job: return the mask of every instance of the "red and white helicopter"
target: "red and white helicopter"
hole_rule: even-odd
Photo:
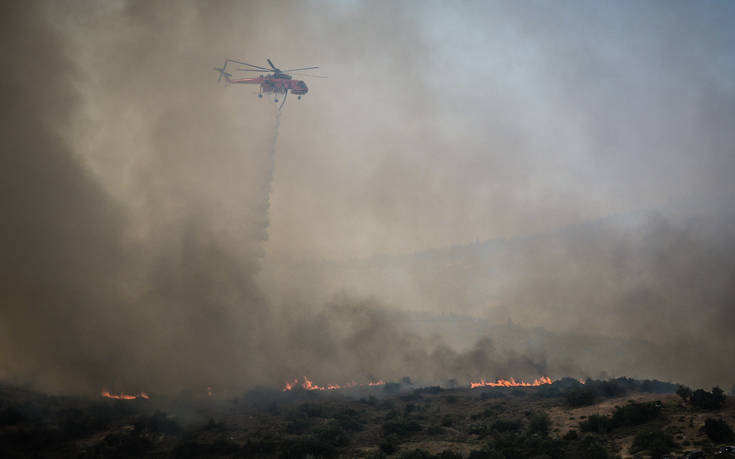
[[[227,58],[222,68],[215,68],[220,74],[218,80],[219,83],[223,76],[228,84],[256,84],[260,85],[260,91],[257,97],[262,98],[264,93],[273,93],[275,96],[274,100],[277,104],[279,95],[283,93],[283,99],[280,108],[285,104],[286,97],[289,91],[298,96],[299,99],[308,92],[308,88],[304,81],[300,80],[294,80],[288,72],[317,69],[317,66],[282,70],[274,66],[270,59],[266,59],[271,68],[269,69],[233,59]],[[227,72],[227,65],[231,63],[248,66],[245,68],[237,68],[236,71],[247,72],[273,72],[268,75],[261,75],[256,78],[232,78],[232,74]],[[309,75],[305,75],[316,78],[326,78],[325,76]]]

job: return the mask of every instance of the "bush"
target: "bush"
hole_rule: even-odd
[[[301,458],[310,456],[327,458],[337,456],[337,449],[331,444],[311,436],[291,440],[285,441],[281,453],[278,457],[285,458]]]
[[[398,451],[398,440],[393,436],[382,439],[381,443],[380,441],[379,447],[382,452],[386,454],[392,454]]]
[[[421,431],[421,427],[416,421],[398,420],[392,420],[384,423],[382,427],[383,433],[386,435],[394,434],[400,437],[407,437]]]
[[[543,436],[547,436],[549,432],[551,425],[551,420],[546,413],[537,413],[531,416],[529,423],[528,431],[529,435],[537,434]]]
[[[509,432],[515,433],[521,431],[521,422],[514,420],[497,420],[490,426],[493,431],[504,433]]]
[[[708,410],[715,410],[723,407],[725,403],[726,397],[722,389],[718,387],[714,387],[711,392],[704,391],[703,389],[698,389],[693,392],[690,399],[691,405]]]
[[[389,382],[384,385],[383,389],[385,392],[392,393],[396,393],[400,391],[401,385],[400,383],[390,382]]]
[[[210,443],[201,443],[191,440],[185,440],[177,444],[170,455],[177,459],[181,459],[220,456],[229,456],[235,453],[240,449],[238,445],[230,440],[223,439],[219,439]]]
[[[325,411],[322,405],[318,404],[310,403],[304,403],[299,406],[299,410],[303,413],[310,417],[326,417]]]
[[[608,459],[611,457],[604,442],[595,436],[587,435],[574,442],[567,448],[565,456],[570,459]]]
[[[630,450],[632,453],[636,453],[646,451],[651,455],[652,459],[659,459],[676,447],[676,444],[671,436],[672,435],[659,430],[638,432],[635,437]]]
[[[140,433],[144,432],[149,433],[161,433],[173,435],[179,433],[181,429],[178,423],[174,420],[170,418],[163,412],[158,411],[151,416],[142,416],[137,419],[134,425],[135,427],[135,431]],[[218,423],[215,423],[213,419],[210,419],[210,422],[203,428],[208,429],[216,429],[220,427]],[[221,427],[224,428],[223,423]]]
[[[618,407],[613,414],[612,419],[613,427],[634,426],[642,424],[660,417],[662,408],[660,401],[639,403],[632,402],[622,407]]]
[[[345,446],[349,443],[349,439],[344,430],[335,425],[329,425],[316,431],[315,436],[318,440],[327,444],[337,447]]]
[[[681,385],[677,389],[676,393],[681,397],[684,402],[688,402],[691,398],[692,394],[692,390],[688,387]]]
[[[585,406],[594,404],[596,400],[596,393],[593,387],[584,386],[582,387],[571,387],[565,394],[565,398],[569,406],[574,407]]]
[[[423,450],[419,449],[415,449],[415,450],[403,452],[400,456],[401,459],[432,459],[433,456],[429,453]]]
[[[25,420],[25,417],[21,411],[17,407],[13,406],[7,406],[9,407],[0,408],[0,426],[4,426],[13,425],[17,424]]]
[[[364,421],[359,417],[359,413],[353,409],[349,408],[339,413],[335,416],[335,421],[342,429],[353,432],[357,432],[362,430],[363,428]]]
[[[581,432],[606,433],[613,429],[613,424],[611,418],[608,416],[598,415],[591,415],[584,421],[580,422],[579,426]]]
[[[707,418],[703,427],[702,430],[713,442],[718,443],[729,442],[735,440],[735,435],[726,421],[719,419],[711,418]]]

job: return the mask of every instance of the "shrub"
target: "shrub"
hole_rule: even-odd
[[[0,426],[5,426],[18,424],[26,418],[21,411],[17,407],[13,406],[6,407],[0,408]]]
[[[349,408],[335,415],[335,423],[345,430],[353,432],[357,432],[362,430],[364,422],[358,415],[358,413],[354,410]]]
[[[676,391],[677,395],[679,395],[684,402],[688,402],[690,399],[692,395],[692,390],[688,387],[681,385],[680,385]]]
[[[393,434],[402,437],[407,437],[421,431],[421,427],[418,423],[414,421],[400,420],[392,420],[384,423],[382,427],[384,434],[389,435]]]
[[[433,455],[423,450],[419,449],[415,449],[415,450],[403,452],[400,456],[401,459],[431,459]]]
[[[314,437],[309,436],[285,441],[282,446],[283,446],[281,453],[278,457],[286,458],[319,457],[333,457],[337,455],[337,449],[331,444]]]
[[[622,407],[617,407],[612,417],[612,423],[614,427],[631,426],[635,426],[658,418],[661,414],[662,406],[659,400],[654,402],[638,403],[629,403]]]
[[[595,436],[587,435],[575,441],[568,447],[565,456],[570,459],[608,459],[611,457],[604,442]]]
[[[326,417],[325,411],[322,405],[318,404],[310,403],[304,403],[299,406],[299,410],[303,413],[310,417]]]
[[[190,440],[185,440],[177,444],[171,454],[172,457],[179,459],[209,457],[226,455],[227,456],[234,454],[240,449],[238,445],[230,440],[223,439],[219,439],[211,443],[201,443]]]
[[[332,424],[315,431],[315,438],[324,443],[337,447],[339,447],[347,445],[349,441],[347,434],[339,426]]]
[[[181,429],[178,423],[174,420],[170,418],[163,412],[157,411],[152,415],[139,417],[134,424],[136,432],[157,433],[171,434],[171,435],[179,433]],[[212,419],[210,419],[210,423],[205,426],[205,429],[209,428],[216,429],[219,425]]]
[[[521,422],[514,420],[497,420],[491,425],[491,429],[497,432],[502,432],[500,433],[509,432],[513,432],[513,433],[521,431]]]
[[[726,396],[721,388],[715,386],[710,393],[702,389],[698,389],[693,392],[689,401],[695,406],[703,409],[712,410],[718,409],[724,406],[726,398]]]
[[[537,434],[543,436],[548,435],[551,425],[551,421],[549,417],[546,413],[537,413],[532,415],[529,422],[528,433],[532,435],[533,434]]]
[[[584,387],[571,387],[565,394],[565,398],[569,406],[574,407],[585,406],[594,404],[596,400],[596,394],[593,387],[582,386]]]
[[[639,432],[635,437],[630,450],[632,453],[636,453],[646,451],[651,455],[652,459],[659,459],[676,447],[676,444],[671,435],[671,434],[658,430],[657,430]]]
[[[580,422],[579,427],[582,432],[607,433],[614,428],[611,418],[608,416],[598,415],[591,415],[584,421]]]
[[[395,453],[398,449],[398,443],[397,439],[393,436],[385,438],[380,442],[379,447],[382,452],[386,454],[391,454]]]
[[[389,382],[384,385],[383,389],[385,392],[392,393],[396,393],[400,391],[401,385],[400,383],[390,382]]]
[[[721,419],[707,418],[702,429],[709,438],[714,442],[718,443],[729,442],[735,440],[735,435],[727,422]]]

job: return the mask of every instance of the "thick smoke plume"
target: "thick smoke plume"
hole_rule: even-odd
[[[728,384],[735,376],[724,359],[735,347],[725,324],[732,322],[735,235],[732,221],[735,106],[732,7],[720,4],[709,11],[687,4],[623,3],[598,9],[579,1],[561,5],[401,3],[143,2],[22,3],[0,5],[1,115],[0,230],[0,377],[63,393],[114,390],[172,391],[187,388],[275,385],[301,374],[332,381],[409,376],[429,382],[482,377],[597,376],[600,371],[707,384]],[[289,100],[281,112],[254,97],[257,89],[217,86],[213,68],[226,56],[261,62],[267,57],[283,68],[320,64],[330,79],[307,81],[311,91],[301,101]],[[609,215],[627,215],[642,208],[655,210],[633,224]],[[434,328],[425,317],[450,317]],[[630,358],[613,360],[619,344]]]

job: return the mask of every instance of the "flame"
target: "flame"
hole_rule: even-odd
[[[133,400],[139,398],[146,399],[150,399],[150,395],[144,392],[141,392],[137,394],[126,394],[122,392],[113,394],[109,391],[103,389],[101,392],[101,396],[108,398],[120,400]]]
[[[470,382],[470,387],[472,388],[488,386],[491,387],[529,387],[538,386],[546,384],[551,384],[552,380],[548,377],[540,377],[542,378],[536,379],[532,382],[519,381],[515,381],[514,378],[506,379],[499,379],[494,382],[484,380],[484,378],[479,382]]]
[[[286,382],[281,392],[287,392],[299,387],[304,390],[311,391],[317,390],[322,391],[328,390],[331,391],[335,390],[365,386],[377,386],[386,384],[383,380],[371,381],[366,384],[360,384],[354,381],[340,385],[331,383],[324,386],[321,386],[312,382],[308,377],[304,376],[302,384],[299,384],[299,379],[297,378]]]

